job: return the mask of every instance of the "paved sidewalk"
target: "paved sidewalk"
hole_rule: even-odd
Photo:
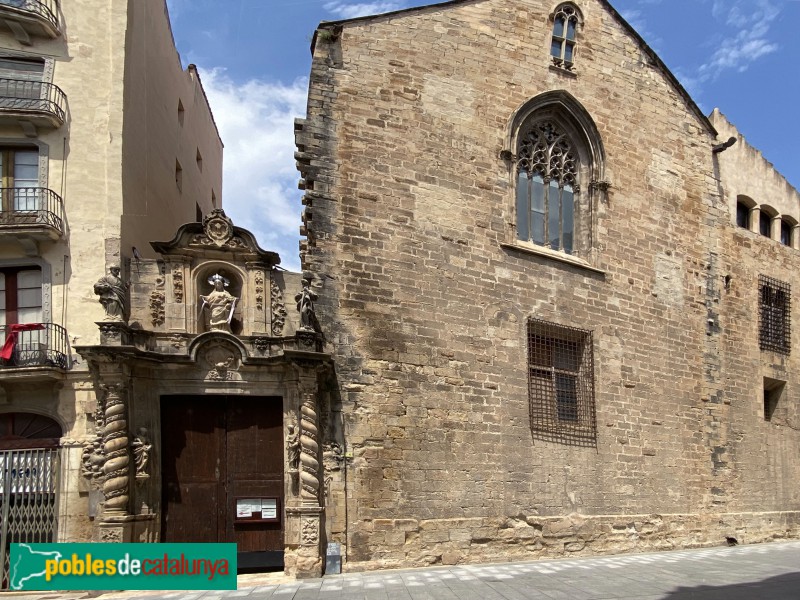
[[[98,599],[187,600],[259,599],[306,600],[344,599],[351,600],[536,600],[769,600],[800,599],[800,542],[780,543],[587,558],[385,571],[327,576],[321,579],[281,582],[282,575],[240,576],[239,590],[220,592],[120,592],[100,595]],[[17,598],[31,598],[35,596],[13,594]]]

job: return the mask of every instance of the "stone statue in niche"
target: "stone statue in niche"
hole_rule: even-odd
[[[106,315],[104,320],[109,321],[120,321],[124,322],[127,311],[127,285],[120,276],[120,266],[115,264],[110,266],[108,274],[100,278],[94,285],[94,293],[99,296],[99,300],[105,311]]]
[[[149,440],[148,432],[146,428],[139,428],[131,444],[132,451],[135,465],[137,479],[148,479],[149,475],[146,470],[152,445]]]
[[[318,299],[318,295],[311,291],[310,286],[310,281],[307,279],[302,279],[302,291],[294,296],[297,304],[297,308],[300,313],[300,330],[318,332],[322,332],[315,313],[314,302]]]
[[[200,314],[204,315],[205,311],[209,311],[209,329],[212,331],[223,331],[231,333],[231,322],[234,312],[236,303],[238,299],[229,293],[225,288],[230,284],[229,280],[216,273],[208,278],[208,283],[212,285],[213,289],[210,294],[200,296],[201,303]]]

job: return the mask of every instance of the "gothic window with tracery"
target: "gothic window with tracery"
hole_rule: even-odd
[[[562,4],[556,10],[554,14],[554,21],[551,45],[551,57],[555,65],[570,70],[573,68],[576,42],[576,34],[579,24],[579,16],[576,8],[570,4]]]
[[[566,133],[553,120],[543,120],[534,123],[519,136],[517,158],[517,234],[519,239],[569,254],[573,254],[575,237],[575,196],[579,192],[578,179],[578,155]]]

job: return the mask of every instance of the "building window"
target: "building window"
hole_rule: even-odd
[[[555,65],[570,70],[573,68],[576,42],[576,34],[579,24],[579,16],[576,8],[570,4],[562,4],[556,10],[553,17],[554,21],[552,38],[551,43],[551,57]]]
[[[0,325],[5,325],[42,322],[43,315],[42,308],[42,273],[40,268],[27,266],[19,268],[7,268],[0,270]]]
[[[196,161],[197,167],[200,172],[202,172],[203,168],[203,159],[198,147],[196,154]]]
[[[0,148],[0,173],[2,177],[2,211],[33,211],[41,209],[41,196],[39,188],[39,153],[38,148],[22,147],[14,148]]]
[[[182,126],[184,125],[185,114],[185,110],[181,100],[179,99],[178,103],[177,112],[179,125]]]
[[[517,158],[517,230],[519,239],[569,254],[573,254],[575,235],[575,196],[578,191],[578,157],[568,137],[554,121],[546,120],[537,123],[520,136]]]
[[[791,312],[790,293],[790,284],[761,275],[759,275],[759,341],[760,349],[771,351],[786,355],[790,354],[790,316]]]
[[[582,445],[594,444],[596,437],[592,332],[564,326],[537,319],[530,319],[527,326],[528,340],[528,382],[531,428],[535,436]]]
[[[750,230],[750,219],[751,209],[744,203],[740,201],[737,201],[736,208],[736,222],[737,226],[746,229]]]
[[[771,421],[777,409],[781,403],[785,390],[786,382],[766,377],[763,377],[763,403],[764,417],[765,421]]]
[[[766,237],[771,238],[771,231],[772,217],[768,213],[764,211],[764,207],[762,207],[759,217],[759,230],[760,234]]]
[[[791,246],[791,238],[792,224],[787,221],[786,219],[782,219],[780,223],[780,242],[784,245]]]

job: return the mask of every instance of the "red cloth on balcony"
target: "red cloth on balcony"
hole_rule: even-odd
[[[31,323],[29,324],[16,324],[8,325],[6,340],[0,352],[0,358],[7,360],[11,359],[16,344],[19,333],[24,331],[41,330],[45,329],[44,325],[39,323]]]

